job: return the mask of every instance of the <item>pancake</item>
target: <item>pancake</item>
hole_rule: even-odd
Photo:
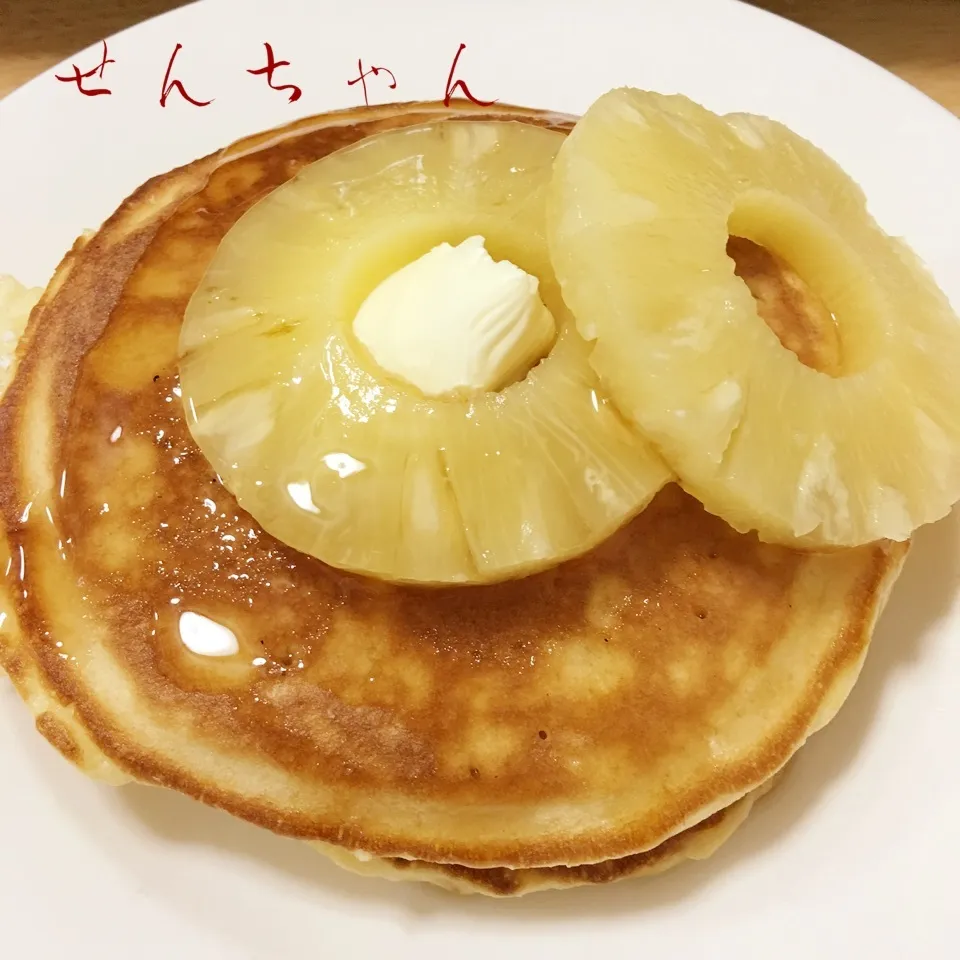
[[[0,498],[8,557],[1,650],[3,665],[36,714],[39,731],[71,761],[110,780],[132,779],[173,788],[276,832],[378,858],[423,861],[398,870],[463,886],[484,885],[468,870],[551,870],[635,858],[701,825],[700,834],[739,817],[743,799],[769,782],[811,733],[831,720],[856,680],[873,628],[906,554],[906,545],[885,542],[823,555],[767,545],[736,533],[671,484],[641,515],[590,553],[522,581],[429,591],[354,577],[297,553],[266,534],[212,474],[185,426],[177,381],[177,341],[184,308],[224,233],[251,204],[316,158],[379,130],[449,117],[512,119],[569,130],[571,119],[512,107],[489,109],[413,104],[334,113],[255,137],[146,183],[91,238],[68,254],[30,319],[16,376],[0,408]],[[239,641],[238,655],[216,659],[191,653],[180,639],[179,620],[184,611],[229,628]],[[542,871],[516,880],[517,890],[552,884]],[[584,869],[570,882],[593,882]]]
[[[626,857],[583,865],[512,869],[503,867],[474,868],[453,864],[439,864],[400,858],[373,858],[352,853],[336,845],[314,841],[313,846],[344,869],[359,875],[395,881],[415,881],[428,883],[458,894],[481,894],[493,897],[511,897],[584,885],[597,885],[659,874],[687,860],[706,860],[723,845],[744,822],[758,800],[768,793],[780,779],[778,774],[744,797],[693,826],[669,838],[654,848]]]

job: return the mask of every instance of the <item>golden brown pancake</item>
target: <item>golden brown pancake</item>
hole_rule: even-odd
[[[481,894],[493,897],[515,897],[537,892],[583,885],[596,885],[656,875],[685,861],[707,859],[734,834],[746,819],[756,802],[775,786],[781,775],[776,775],[752,792],[689,828],[667,839],[652,849],[625,857],[581,865],[510,869],[505,867],[474,868],[453,864],[437,864],[419,860],[358,856],[337,845],[314,841],[314,847],[341,867],[357,874],[396,881],[416,881],[428,883],[459,894]]]
[[[504,867],[478,868],[398,858],[371,857],[328,842],[311,841],[315,849],[341,867],[360,875],[398,881],[424,882],[457,893],[504,897],[522,896],[528,893],[584,885],[596,885],[655,875],[683,862],[708,858],[739,829],[755,805],[779,780],[777,775],[741,799],[647,851],[625,857],[583,865],[512,869]],[[132,782],[133,778],[110,761],[94,743],[72,709],[57,703],[33,664],[9,651],[3,665],[17,664],[11,673],[16,687],[37,718],[37,729],[62,753],[90,777],[117,786]]]
[[[489,110],[416,104],[331,114],[253,138],[143,185],[90,241],[68,255],[30,321],[17,374],[0,409],[0,496],[8,553],[2,663],[38,716],[38,729],[70,760],[114,779],[131,778],[176,789],[276,832],[385,858],[404,858],[474,869],[576,867],[640,855],[714,816],[769,781],[810,734],[832,718],[854,683],[876,621],[906,553],[906,545],[882,543],[829,555],[795,551],[737,534],[672,484],[636,519],[588,555],[527,579],[491,586],[432,590],[390,585],[349,575],[299,554],[267,535],[219,483],[186,430],[177,382],[177,340],[184,307],[224,233],[252,203],[311,161],[375,131],[449,116],[512,119],[569,129],[569,119],[511,107]],[[226,625],[238,636],[240,654],[220,660],[192,654],[179,639],[178,619],[185,610]]]

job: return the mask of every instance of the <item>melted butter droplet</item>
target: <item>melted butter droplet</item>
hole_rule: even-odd
[[[239,645],[236,635],[227,627],[211,619],[191,611],[184,611],[179,617],[179,630],[181,639],[185,646],[194,653],[202,656],[221,657],[231,656],[239,653]]]

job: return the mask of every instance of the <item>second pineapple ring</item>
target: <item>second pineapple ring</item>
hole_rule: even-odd
[[[883,538],[906,540],[917,526],[941,518],[960,495],[960,325],[943,293],[906,245],[882,232],[869,214],[861,190],[833,161],[807,141],[770,119],[745,115],[719,116],[685,98],[623,88],[604,95],[589,109],[559,151],[549,209],[549,238],[554,267],[581,333],[595,341],[590,361],[621,411],[655,442],[688,491],[739,531],[757,530],[761,539],[815,546],[857,544]],[[728,251],[731,240],[762,246],[789,263],[826,305],[818,350],[799,355],[785,346],[736,272]]]
[[[611,409],[588,362],[588,351],[561,299],[548,254],[545,236],[545,196],[562,133],[524,122],[448,121],[378,134],[316,161],[254,205],[226,234],[186,312],[180,338],[182,394],[194,439],[240,504],[278,539],[329,564],[388,580],[430,583],[488,582],[530,573],[589,550],[641,510],[671,476],[658,454]],[[481,235],[496,259],[509,259],[539,280],[540,296],[556,322],[557,336],[549,354],[524,376],[497,390],[457,390],[433,396],[383,369],[356,337],[352,324],[367,296],[386,278],[438,244]],[[423,341],[408,348],[431,350]]]

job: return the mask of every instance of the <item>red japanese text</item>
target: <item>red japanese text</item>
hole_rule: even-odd
[[[184,100],[195,106],[201,107],[208,106],[214,99],[203,101],[194,99],[186,90],[182,82],[178,79],[171,79],[171,75],[177,55],[183,47],[182,43],[177,43],[168,63],[164,78],[159,102],[161,107],[166,107],[167,99],[172,91],[176,90]]]
[[[461,55],[467,45],[461,42],[454,58],[448,76],[445,90],[444,105],[449,106],[454,93],[458,88],[464,96],[474,104],[482,106],[490,106],[497,102],[496,100],[486,101],[478,99],[473,95],[464,81],[459,79],[454,80],[455,72]]]
[[[250,74],[256,76],[265,74],[268,85],[271,89],[283,92],[289,91],[288,103],[292,103],[300,99],[302,91],[299,87],[293,84],[287,84],[275,85],[273,78],[274,71],[280,67],[289,66],[291,62],[284,60],[276,60],[274,52],[270,43],[264,42],[267,58],[266,66],[259,68],[246,70]]]
[[[362,59],[358,59],[358,64],[359,76],[352,80],[347,81],[347,86],[352,86],[358,82],[362,84],[365,105],[369,105],[366,77],[370,76],[377,77],[382,72],[388,74],[392,80],[388,89],[396,89],[397,83],[395,76],[388,68],[373,66],[368,70],[364,71]]]
[[[108,57],[107,42],[102,40],[103,51],[100,63],[89,71],[81,72],[78,66],[72,64],[74,76],[64,76],[56,75],[56,80],[64,82],[75,82],[80,93],[87,96],[111,95],[113,91],[105,87],[85,88],[84,81],[91,78],[96,74],[102,81],[104,70],[107,64],[111,64],[117,62]]]

